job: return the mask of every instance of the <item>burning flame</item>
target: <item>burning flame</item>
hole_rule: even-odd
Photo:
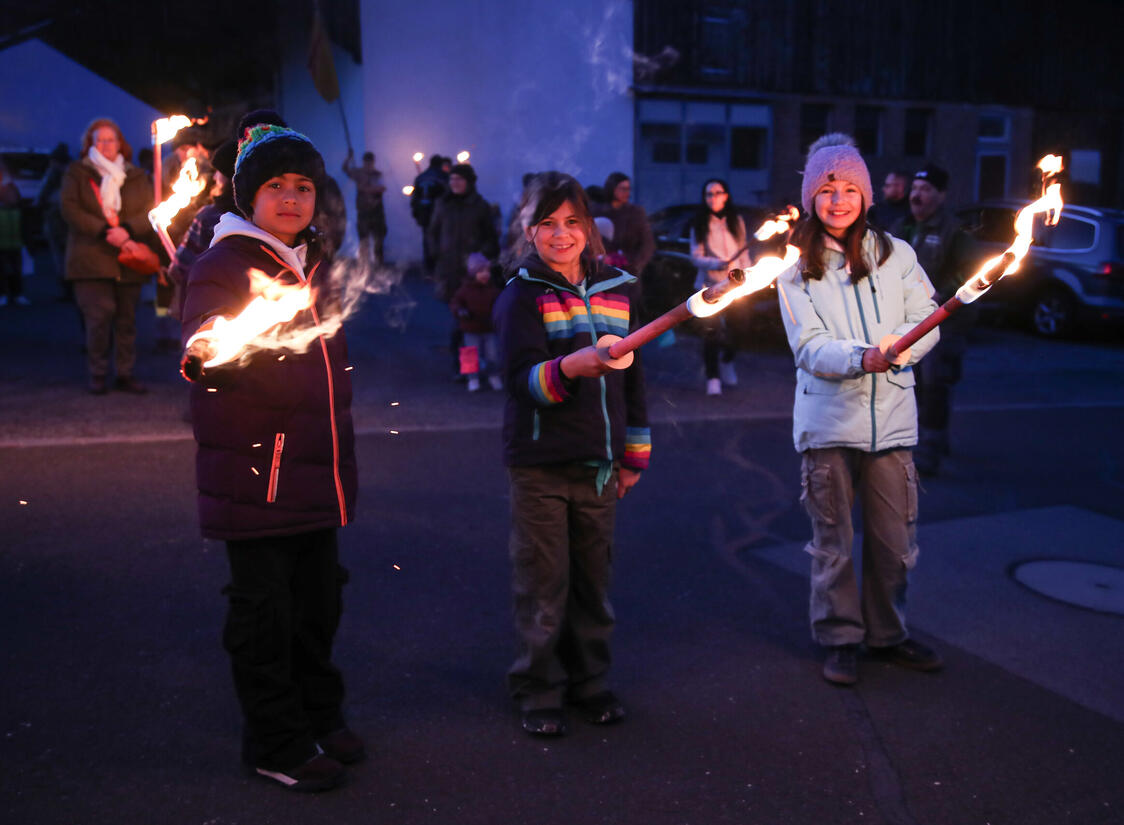
[[[214,353],[202,366],[208,368],[231,362],[239,357],[249,344],[278,325],[292,320],[297,313],[312,306],[314,298],[310,283],[294,284],[280,283],[259,270],[252,268],[249,272],[251,294],[256,296],[239,315],[229,319],[218,317],[209,328],[202,329],[188,340],[187,348],[197,341],[202,341],[214,348]]]
[[[740,284],[728,290],[716,301],[711,303],[703,299],[702,295],[706,290],[701,290],[690,297],[687,302],[687,309],[696,317],[707,317],[718,313],[727,307],[736,299],[770,286],[781,273],[795,264],[799,258],[801,253],[797,247],[790,244],[786,246],[784,257],[766,256],[760,259],[752,267],[740,270],[746,279]]]
[[[413,161],[417,164],[421,162],[424,158],[424,153],[420,152],[415,152],[412,157]]]
[[[1038,214],[1044,214],[1045,223],[1050,226],[1057,225],[1063,205],[1060,183],[1056,179],[1063,168],[1062,157],[1054,155],[1047,155],[1041,159],[1037,167],[1042,173],[1042,195],[1035,201],[1019,211],[1014,222],[1016,236],[1009,248],[1002,254],[985,261],[977,271],[956,293],[962,303],[972,303],[1000,279],[1017,271],[1032,244],[1035,218]]]
[[[402,194],[406,196],[411,196],[415,188],[411,185],[407,185],[402,187]]]
[[[175,115],[158,119],[152,123],[152,136],[154,145],[162,144],[169,141],[182,129],[192,125],[206,122],[207,118],[199,119],[193,119],[183,115]]]
[[[172,194],[164,201],[149,211],[149,219],[155,228],[166,230],[176,215],[206,188],[206,179],[199,177],[196,158],[192,157],[185,161],[177,179],[172,185]]]
[[[458,163],[462,164],[467,163],[470,157],[470,154],[467,150],[463,150],[457,154],[456,158]]]
[[[776,235],[789,231],[791,223],[799,218],[800,213],[797,207],[790,205],[786,211],[763,223],[754,234],[755,238],[760,241],[768,240]]]

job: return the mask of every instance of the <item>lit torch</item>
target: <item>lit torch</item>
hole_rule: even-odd
[[[280,324],[289,322],[301,311],[312,307],[315,297],[310,282],[295,284],[280,283],[259,270],[251,269],[249,273],[251,295],[255,296],[241,313],[232,318],[216,317],[203,325],[187,342],[185,358],[181,367],[182,374],[190,381],[197,381],[206,369],[235,361],[258,338]]]
[[[1042,212],[1047,225],[1056,225],[1063,207],[1059,177],[1063,167],[1061,157],[1047,154],[1037,166],[1042,175],[1042,194],[1038,199],[1018,212],[1014,222],[1016,238],[1005,252],[984,262],[977,272],[959,288],[956,294],[911,330],[897,340],[883,339],[881,347],[890,363],[901,364],[907,363],[909,347],[963,305],[974,302],[1002,278],[1017,271],[1032,242],[1035,217]]]
[[[412,158],[417,170],[419,173],[422,171],[421,162],[424,158],[424,153],[419,151],[413,154]]]
[[[194,124],[201,124],[206,122],[208,118],[193,119],[183,115],[174,115],[153,121],[151,125],[151,133],[154,150],[153,165],[154,202],[159,203],[162,195],[162,159],[161,148],[162,144],[171,140],[181,130]]]
[[[148,212],[149,220],[170,258],[174,258],[175,247],[168,234],[167,229],[177,214],[202,192],[206,185],[206,179],[199,176],[196,159],[192,157],[185,161],[178,177],[172,186],[172,195]]]
[[[749,268],[730,270],[725,281],[700,290],[678,306],[622,338],[612,335],[602,336],[597,343],[598,355],[604,363],[616,369],[625,369],[633,363],[633,351],[655,339],[672,328],[692,317],[709,317],[725,309],[736,299],[770,286],[783,271],[795,264],[800,255],[799,249],[788,243],[783,258],[772,255],[764,256]],[[799,211],[791,205],[786,211],[767,221],[753,234],[756,239],[762,241],[788,231],[791,223],[799,217]]]
[[[470,158],[470,154],[468,150],[463,150],[457,154],[456,159],[458,164],[467,164]]]

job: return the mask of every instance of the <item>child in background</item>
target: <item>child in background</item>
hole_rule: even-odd
[[[490,264],[487,258],[479,253],[472,253],[467,260],[467,276],[450,300],[450,309],[457,321],[464,341],[461,351],[462,373],[467,376],[467,390],[474,393],[480,389],[480,374],[482,370],[487,373],[490,386],[495,390],[501,390],[503,386],[498,370],[499,365],[496,350],[496,340],[492,318],[493,307],[501,291],[492,281]]]
[[[593,344],[604,334],[624,335],[637,324],[634,308],[637,278],[596,260],[603,251],[583,188],[572,177],[554,171],[538,175],[526,189],[520,212],[524,238],[513,275],[497,301],[494,313],[507,392],[503,432],[510,483],[512,522],[508,549],[513,563],[514,616],[522,650],[507,674],[510,693],[521,709],[523,730],[537,736],[559,736],[566,730],[563,702],[570,701],[591,724],[605,725],[624,718],[624,706],[607,685],[614,614],[608,598],[616,502],[633,487],[648,464],[650,448],[643,379],[638,357],[628,369],[613,369],[601,361]]]
[[[601,237],[606,252],[598,258],[608,266],[620,269],[627,269],[628,261],[625,255],[617,248],[613,244],[614,225],[608,217],[600,216],[595,218],[594,222]]]
[[[204,537],[225,541],[231,574],[228,615],[223,636],[244,718],[242,759],[250,769],[295,791],[327,790],[345,780],[344,765],[364,758],[364,743],[348,728],[343,718],[344,683],[331,655],[341,613],[341,593],[348,576],[338,560],[337,528],[352,521],[357,484],[347,346],[342,329],[329,336],[323,334],[304,352],[257,352],[240,363],[197,371],[198,364],[209,357],[208,346],[197,340],[188,350],[183,372],[198,377],[192,388],[192,418],[198,447],[196,465],[200,522]],[[249,271],[259,270],[279,284],[311,284],[316,301],[284,326],[302,328],[318,325],[331,298],[318,238],[308,231],[325,171],[321,156],[306,137],[282,126],[259,125],[247,130],[237,150],[233,179],[235,203],[245,218],[226,212],[217,224],[211,246],[190,268],[183,309],[183,341],[214,325],[217,318],[237,316],[253,299]]]

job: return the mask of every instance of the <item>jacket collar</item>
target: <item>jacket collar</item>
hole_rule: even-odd
[[[527,281],[545,283],[555,288],[580,295],[581,291],[557,272],[544,263],[537,254],[532,253],[521,260],[517,265],[514,276]],[[587,268],[586,288],[585,294],[592,294],[637,281],[635,277],[625,271],[599,263]]]
[[[274,236],[249,221],[234,213],[228,212],[222,215],[216,227],[211,247],[226,237],[241,235],[257,240],[268,246],[301,280],[305,279],[304,271],[308,252],[307,243],[294,248],[288,246]]]

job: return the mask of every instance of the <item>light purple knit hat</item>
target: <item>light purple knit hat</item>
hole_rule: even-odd
[[[868,169],[850,136],[837,132],[822,136],[810,146],[803,175],[802,192],[802,204],[806,212],[812,214],[814,196],[820,187],[831,180],[842,180],[855,184],[860,188],[864,201],[864,209],[869,209],[873,202],[873,190]]]

